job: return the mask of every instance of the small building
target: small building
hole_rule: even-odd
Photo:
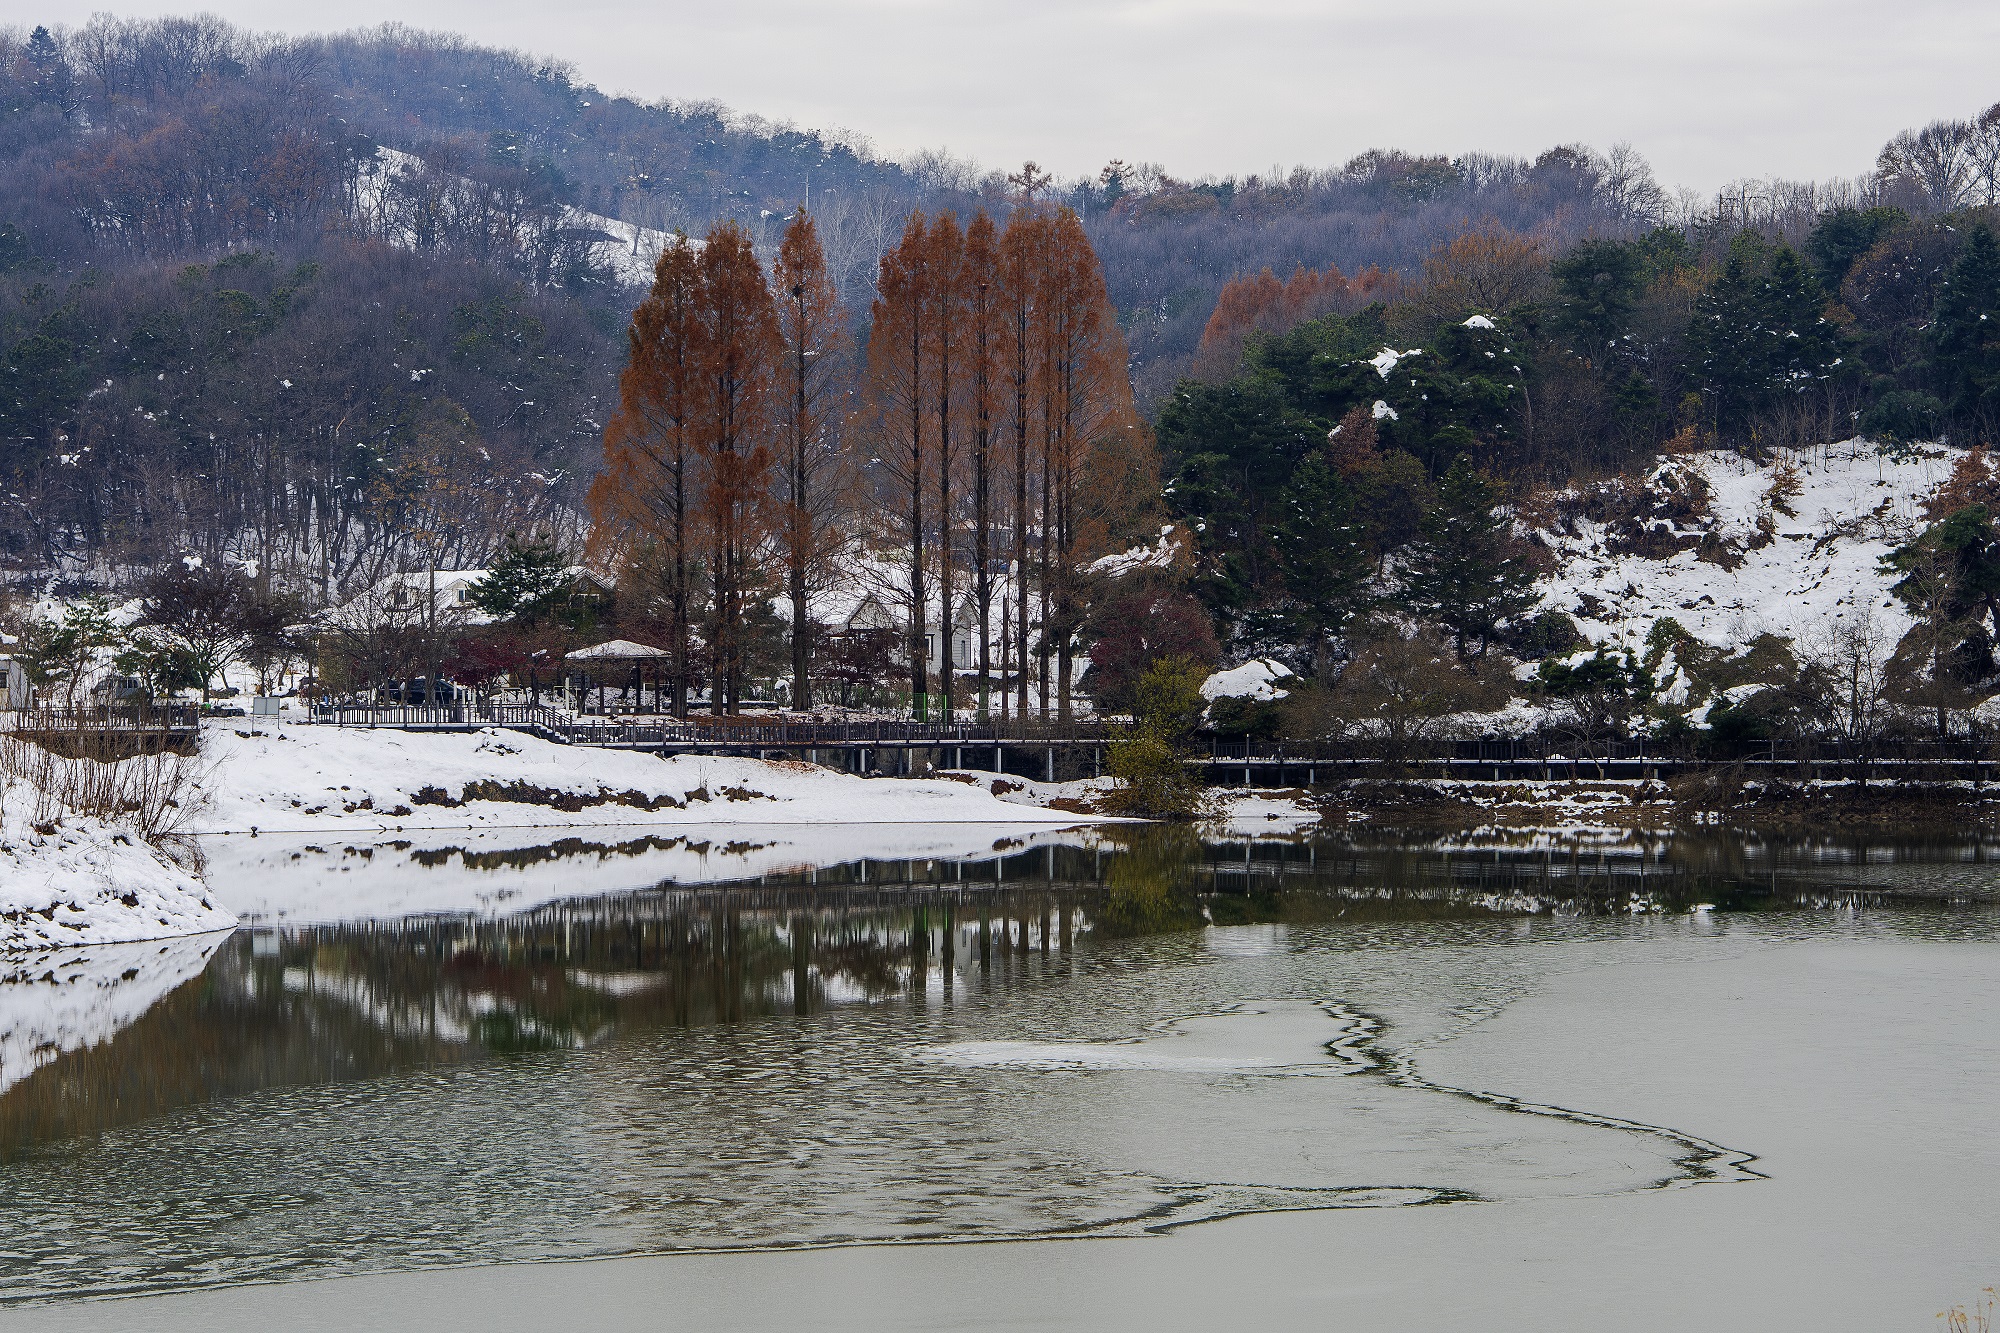
[[[834,637],[874,631],[891,631],[896,635],[893,658],[897,663],[907,665],[907,617],[902,604],[872,591],[859,600],[849,614],[831,632]],[[952,618],[952,631],[949,637],[952,669],[960,672],[974,670],[978,665],[979,628],[976,608],[966,599],[961,601]],[[938,631],[934,606],[933,617],[926,626],[925,649],[926,668],[934,674],[943,670],[945,641]],[[993,655],[997,663],[997,647]]]
[[[0,653],[0,708],[9,711],[19,711],[32,707],[34,694],[27,667],[11,656]]]
[[[331,621],[343,623],[389,615],[424,622],[427,604],[432,621],[467,626],[489,624],[493,618],[480,611],[473,601],[478,588],[492,571],[485,569],[464,570],[420,570],[386,576],[327,614]],[[572,566],[568,571],[569,583],[562,596],[570,606],[600,606],[609,601],[614,585],[585,566]]]

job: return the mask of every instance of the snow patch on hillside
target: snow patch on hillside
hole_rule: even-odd
[[[1268,701],[1286,697],[1288,691],[1278,683],[1292,677],[1292,673],[1281,664],[1267,658],[1258,658],[1237,667],[1213,673],[1201,684],[1200,693],[1204,699],[1243,698],[1258,701]]]
[[[1160,529],[1157,541],[1153,545],[1136,546],[1123,551],[1100,557],[1088,566],[1089,572],[1113,578],[1118,578],[1143,569],[1171,569],[1182,548],[1182,543],[1175,537],[1173,524],[1165,524]]]
[[[1854,439],[1815,453],[1760,465],[1730,453],[1712,452],[1662,459],[1644,483],[1663,515],[1616,520],[1593,516],[1577,490],[1556,497],[1576,504],[1536,526],[1538,534],[1556,553],[1556,570],[1539,582],[1540,609],[1568,612],[1591,643],[1638,648],[1656,621],[1670,616],[1698,638],[1718,646],[1741,645],[1763,631],[1807,642],[1866,615],[1881,638],[1893,644],[1912,624],[1879,561],[1921,529],[1920,502],[1949,476],[1953,455],[1940,449],[1901,459],[1881,455],[1867,440]],[[1707,489],[1706,513],[1685,514],[1673,499],[1690,485]],[[1773,486],[1786,463],[1795,470],[1798,494],[1773,500]]]
[[[605,238],[596,257],[612,269],[622,284],[646,288],[653,284],[658,257],[675,238],[669,233],[570,206],[563,207],[562,226],[578,231],[601,233]],[[419,156],[388,147],[377,147],[375,161],[364,164],[356,183],[362,215],[377,216],[382,212],[391,177],[403,171],[420,172],[424,162]],[[698,249],[701,241],[691,239],[690,244]]]

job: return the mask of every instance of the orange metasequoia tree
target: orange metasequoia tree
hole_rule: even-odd
[[[935,458],[939,623],[940,664],[938,678],[940,718],[950,720],[954,705],[954,668],[952,636],[955,588],[953,529],[954,427],[964,399],[954,399],[954,389],[966,370],[961,356],[965,319],[964,260],[965,238],[952,212],[942,212],[932,220],[927,240],[929,331],[933,346],[932,356],[934,395],[931,412],[937,429]]]
[[[1030,610],[1029,545],[1033,519],[1033,452],[1030,446],[1035,399],[1038,389],[1036,321],[1038,288],[1050,236],[1049,220],[1043,215],[1025,207],[1011,214],[1000,244],[1002,396],[1009,415],[1007,430],[1012,442],[1012,624],[1002,605],[1002,677],[1009,672],[1009,647],[1015,664],[1018,712],[1025,717],[1029,708],[1029,614]]]
[[[972,449],[972,589],[978,624],[977,694],[979,719],[985,720],[989,712],[992,667],[991,632],[994,589],[991,564],[998,433],[1004,408],[1003,395],[1004,297],[998,234],[989,216],[982,209],[966,228],[962,270],[964,332],[962,357]]]
[[[1204,330],[1195,358],[1194,373],[1203,380],[1218,381],[1235,373],[1252,334],[1279,336],[1308,321],[1329,313],[1351,313],[1375,301],[1392,301],[1401,294],[1400,278],[1373,265],[1348,279],[1335,264],[1316,271],[1299,264],[1290,278],[1280,283],[1269,266],[1253,277],[1236,277],[1225,284]]]
[[[880,442],[880,467],[897,492],[908,563],[906,646],[913,708],[920,721],[927,716],[926,610],[928,606],[924,506],[929,437],[927,411],[935,396],[934,386],[930,249],[927,221],[921,212],[912,212],[900,242],[882,257],[868,343],[868,404]]]
[[[846,314],[830,276],[812,217],[801,207],[786,229],[773,270],[783,353],[777,408],[781,460],[779,537],[791,610],[792,705],[797,709],[811,707],[810,672],[814,630],[809,616],[808,595],[823,585],[842,540],[836,509],[847,490],[840,427],[847,345]]]
[[[628,332],[629,359],[620,379],[620,403],[604,435],[605,466],[588,493],[596,555],[620,562],[656,592],[668,641],[675,716],[684,715],[690,677],[690,655],[696,584],[702,560],[696,508],[703,452],[700,440],[707,413],[704,370],[708,354],[701,263],[683,235],[661,252],[651,293],[634,312]]]
[[[982,712],[990,706],[992,612],[999,603],[1002,713],[1012,697],[1026,715],[1031,674],[1039,678],[1039,710],[1071,710],[1076,640],[1087,610],[1085,563],[1129,520],[1133,496],[1158,483],[1149,441],[1133,407],[1124,345],[1094,252],[1074,212],[1021,208],[1014,210],[1003,233],[981,212],[963,232],[954,217],[912,215],[899,243],[882,260],[869,338],[867,400],[880,475],[895,495],[895,532],[907,553],[910,664],[913,701],[920,718],[934,696],[946,717],[953,705],[953,629],[961,564],[968,566],[979,626],[979,699]],[[944,655],[936,696],[929,695],[926,634],[932,612],[941,614]],[[1001,521],[1011,526],[1012,558],[1007,580],[996,585],[994,527]]]
[[[701,438],[708,467],[702,505],[710,539],[712,712],[736,712],[740,704],[745,663],[744,627],[746,607],[758,592],[754,556],[769,516],[768,477],[773,462],[774,380],[783,345],[775,302],[747,232],[733,221],[719,224],[706,235],[701,255],[707,411]]]
[[[1083,558],[1104,546],[1116,517],[1101,500],[1107,478],[1100,475],[1112,443],[1142,441],[1144,432],[1132,398],[1125,343],[1094,251],[1074,211],[1062,209],[1052,218],[1038,295],[1042,400],[1042,459],[1041,566],[1045,612],[1043,630],[1044,713],[1048,658],[1054,656],[1059,714],[1066,720],[1071,716],[1075,645],[1087,608],[1083,584]],[[1086,485],[1100,496],[1086,495]]]

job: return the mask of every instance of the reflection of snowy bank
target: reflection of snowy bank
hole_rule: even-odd
[[[208,882],[217,898],[249,921],[294,923],[343,921],[438,913],[513,914],[561,899],[602,895],[669,884],[693,885],[723,883],[865,860],[973,862],[1044,845],[1093,845],[1092,832],[944,823],[934,826],[847,824],[595,828],[550,843],[530,830],[430,831],[387,842],[299,834],[205,838]]]
[[[255,736],[224,726],[205,733],[205,751],[216,763],[208,787],[214,805],[201,824],[209,832],[326,830],[356,832],[507,827],[596,827],[610,825],[988,823],[1075,824],[1083,817],[1003,802],[969,784],[934,780],[866,780],[803,763],[697,756],[664,759],[648,753],[556,744],[515,732],[432,733],[294,726],[280,735]]]
[[[1320,823],[1321,813],[1293,794],[1236,789],[1210,792],[1211,813],[1207,822],[1210,831],[1221,836],[1240,838],[1293,835],[1312,829]]]
[[[138,836],[98,820],[63,811],[46,818],[37,813],[34,798],[17,782],[0,789],[0,951],[166,938],[229,928],[235,921],[211,900],[199,880]]]
[[[0,958],[0,1092],[65,1052],[99,1045],[136,1020],[165,995],[201,972],[226,935],[219,932],[175,939],[40,951]]]

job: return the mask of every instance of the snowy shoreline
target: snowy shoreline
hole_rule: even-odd
[[[195,833],[378,833],[509,828],[568,829],[736,824],[964,824],[1070,826],[1098,821],[1100,817],[1004,801],[971,784],[940,779],[864,779],[803,763],[708,756],[661,757],[641,752],[565,746],[516,732],[435,733],[292,726],[274,735],[253,735],[235,726],[211,725],[204,730],[204,751],[214,766],[203,787],[210,804],[193,825]]]
[[[237,923],[193,872],[141,838],[108,822],[61,810],[41,819],[33,810],[33,796],[17,780],[0,788],[0,955],[78,945],[118,944],[203,934],[231,928]]]
[[[539,872],[503,884],[483,870],[453,887],[434,874],[395,887],[379,874],[362,912],[517,909],[556,896],[641,887],[691,875],[700,881],[873,856],[970,857],[1005,842],[1101,822],[1099,817],[999,799],[980,786],[941,779],[863,779],[796,762],[676,756],[564,746],[512,732],[428,733],[295,726],[257,736],[232,723],[205,726],[199,809],[191,811],[185,829],[210,856],[206,880],[133,832],[70,812],[36,823],[33,796],[18,785],[0,805],[0,954],[200,935],[236,926],[235,910],[294,919],[350,914],[357,906],[349,889],[303,874],[274,877],[266,855],[239,851],[235,843],[280,837],[291,861],[306,861],[314,840],[421,841],[430,855],[513,853],[583,837],[620,868],[609,876]],[[237,873],[248,863],[266,865],[258,874]]]

